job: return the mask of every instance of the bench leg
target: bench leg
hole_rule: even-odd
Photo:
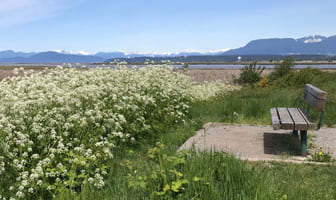
[[[293,130],[293,136],[298,137],[298,130]]]
[[[307,131],[302,131],[301,129],[300,133],[301,139],[301,155],[305,157],[307,156]]]

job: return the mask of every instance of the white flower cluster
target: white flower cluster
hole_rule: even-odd
[[[188,111],[190,102],[196,98],[203,99],[208,98],[224,87],[216,85],[209,87],[202,85],[194,85],[189,77],[175,72],[169,67],[152,66],[140,68],[128,68],[119,66],[115,69],[105,68],[95,68],[82,70],[59,66],[54,69],[47,69],[37,73],[22,73],[22,69],[15,71],[20,75],[0,82],[0,182],[8,182],[8,188],[3,189],[2,198],[32,198],[37,191],[49,191],[51,195],[56,193],[58,185],[67,185],[75,180],[80,184],[86,181],[99,188],[105,185],[103,176],[109,173],[104,169],[99,169],[106,161],[113,158],[112,149],[121,142],[133,141],[151,131],[154,123],[171,123],[183,121]],[[7,176],[2,176],[5,172]]]
[[[10,176],[1,176],[5,173],[12,175],[14,182],[8,185],[6,196],[16,198],[28,197],[32,193],[46,189],[52,192],[56,190],[55,185],[64,184],[69,181],[69,174],[75,166],[76,181],[94,180],[91,182],[97,187],[104,187],[103,173],[97,173],[89,174],[89,168],[94,168],[102,166],[106,159],[112,159],[113,157],[111,149],[120,142],[133,141],[138,137],[151,131],[153,123],[178,122],[184,120],[192,97],[190,93],[190,79],[167,68],[153,66],[139,69],[122,67],[115,69],[99,68],[80,70],[72,68],[64,68],[60,66],[54,69],[47,69],[38,73],[21,73],[22,70],[16,70],[22,75],[5,80],[0,83],[0,181],[5,182]]]
[[[216,96],[219,95],[227,93],[227,92],[239,89],[239,86],[230,85],[230,84],[221,81],[218,81],[214,82],[205,82],[201,84],[195,84],[195,82],[192,88],[191,87],[191,92],[194,98],[198,100],[206,100]]]

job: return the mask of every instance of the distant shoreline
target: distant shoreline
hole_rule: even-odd
[[[170,65],[177,66],[181,66],[186,64],[189,65],[189,69],[240,69],[240,68],[250,64],[252,62],[188,62],[184,63],[178,62],[172,62],[168,64]],[[63,63],[0,63],[0,70],[10,70],[18,67],[22,67],[26,69],[35,69],[52,68],[58,65],[63,65]],[[336,61],[296,61],[295,64],[298,68],[320,66],[316,68],[327,69],[336,69]],[[271,62],[267,61],[262,61],[257,63],[258,66],[264,66],[267,68],[271,68],[275,65],[280,64],[280,62],[276,61]],[[80,65],[84,65],[90,67],[96,67],[104,65],[105,66],[112,66],[116,65],[112,63],[111,64],[105,63],[79,63]],[[127,66],[131,66],[136,65],[140,67],[147,66],[143,63],[127,63]],[[154,63],[154,65],[162,65],[168,63]],[[72,66],[76,66],[76,63],[72,63],[71,62]]]
[[[242,62],[172,62],[171,64],[175,65],[180,64],[197,65],[248,65],[254,61],[244,62],[246,61]],[[336,61],[297,61],[296,60],[295,65],[336,65]],[[282,63],[279,61],[274,61],[272,62],[266,61],[261,61],[256,64],[261,65],[274,65]],[[131,62],[126,64],[133,65],[144,65],[144,63],[142,62]],[[94,65],[106,65],[109,63],[91,63]],[[166,64],[168,63],[159,62],[155,62],[155,64]]]

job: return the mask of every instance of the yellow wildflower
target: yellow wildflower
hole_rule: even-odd
[[[166,184],[163,190],[164,190],[165,193],[167,191],[170,190],[170,186],[167,184]]]

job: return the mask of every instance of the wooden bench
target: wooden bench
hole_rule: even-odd
[[[273,129],[276,130],[282,129],[287,130],[293,130],[293,135],[298,135],[298,131],[300,131],[301,149],[301,155],[306,157],[307,153],[307,130],[319,130],[322,124],[323,113],[325,109],[325,106],[327,97],[327,93],[314,86],[310,84],[306,84],[304,90],[304,100],[308,103],[307,111],[302,108],[288,108],[284,107],[280,108],[272,108],[270,109],[272,119]],[[309,111],[310,107],[314,108],[316,110],[321,112],[318,125],[313,121],[309,115]]]

